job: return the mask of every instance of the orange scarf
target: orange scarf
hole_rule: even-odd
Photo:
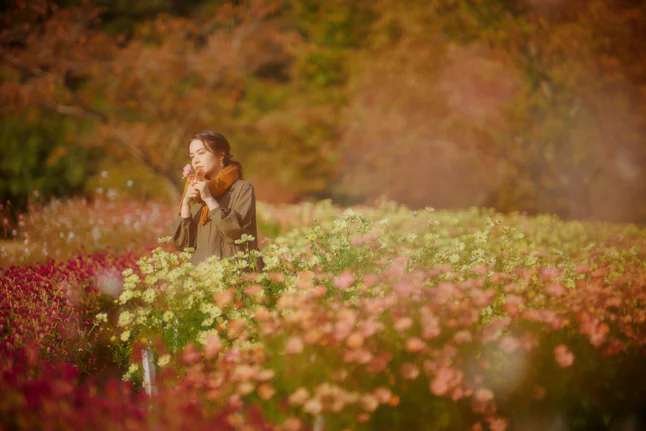
[[[220,169],[216,176],[208,181],[208,187],[211,194],[214,198],[218,198],[224,194],[234,182],[240,178],[240,170],[238,164],[232,163]],[[200,211],[199,223],[203,225],[208,222],[208,215],[209,211],[208,207],[201,197],[197,197],[196,201],[202,204]],[[186,178],[180,202],[182,202],[185,194],[193,181],[198,179],[198,177],[191,175]],[[180,214],[181,212],[181,204],[180,206]]]

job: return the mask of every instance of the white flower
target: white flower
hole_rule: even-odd
[[[160,244],[167,243],[171,242],[172,238],[173,237],[169,235],[167,236],[163,236],[158,238],[158,243]]]
[[[134,295],[132,290],[124,290],[119,297],[118,302],[123,305],[131,299],[132,299]],[[125,287],[125,282],[124,285]]]
[[[132,365],[131,363],[127,371],[124,375],[122,379],[125,381],[126,381],[130,380],[133,374],[138,371],[139,367],[138,364],[134,363]]]
[[[145,290],[142,297],[143,300],[148,303],[152,303],[154,301],[156,294],[155,290],[153,288],[149,288]]]
[[[214,304],[210,303],[204,303],[206,304],[201,304],[200,309],[203,313],[207,314],[214,318],[220,316],[222,313],[221,309]]]
[[[249,234],[243,233],[240,238],[234,241],[235,244],[242,244],[248,241],[251,242],[255,239],[254,236]]]
[[[206,345],[209,336],[214,335],[218,335],[218,334],[217,330],[213,329],[209,330],[200,332],[197,337],[197,341],[203,345]]]
[[[98,313],[95,318],[97,322],[106,322],[107,324],[107,313]]]
[[[129,339],[130,335],[130,330],[127,330],[121,333],[120,339],[125,342],[126,341]]]
[[[167,365],[170,361],[170,355],[168,354],[164,354],[158,359],[157,364],[161,367],[163,367]]]
[[[120,327],[125,326],[131,323],[133,317],[131,313],[128,311],[124,311],[119,315],[118,322],[118,326]]]

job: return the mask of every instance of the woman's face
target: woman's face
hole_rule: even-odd
[[[201,140],[195,139],[190,142],[189,151],[190,163],[195,171],[202,170],[205,174],[205,178],[210,178],[218,172],[221,167],[221,157],[217,156],[206,148]]]

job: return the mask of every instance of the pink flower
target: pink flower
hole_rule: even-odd
[[[398,332],[400,332],[404,331],[412,326],[413,322],[411,318],[409,317],[402,317],[395,322],[394,327]]]
[[[491,400],[495,397],[493,393],[490,389],[486,388],[479,388],[475,391],[474,395],[475,399],[480,402],[486,402]]]
[[[213,297],[215,302],[220,308],[224,308],[225,307],[232,302],[233,298],[233,294],[231,290],[223,290],[214,294]]]
[[[519,306],[523,304],[523,299],[517,295],[511,294],[507,296],[504,306],[506,312],[511,316],[515,316],[519,310]]]
[[[421,313],[422,335],[425,339],[430,339],[435,337],[439,335],[440,333],[439,319],[432,314],[427,308],[423,308]]]
[[[426,344],[420,338],[416,337],[412,337],[406,340],[406,350],[413,353],[418,352],[422,350],[426,347]]]
[[[373,411],[378,407],[379,403],[379,401],[374,395],[370,394],[364,394],[360,399],[361,406],[366,410],[369,411]]]
[[[609,355],[613,355],[618,353],[624,350],[625,348],[624,344],[620,341],[616,339],[610,339],[605,348],[605,353]]]
[[[443,281],[439,283],[435,289],[435,298],[438,303],[443,304],[449,301],[453,297],[457,296],[458,290],[453,283]]]
[[[393,286],[394,291],[401,297],[405,297],[410,296],[413,290],[411,283],[405,280],[402,280],[398,282]]]
[[[605,323],[601,322],[594,326],[594,328],[589,335],[590,341],[593,346],[597,347],[604,342],[609,331],[609,326]]]
[[[375,389],[374,394],[380,403],[385,403],[389,402],[393,395],[389,388],[383,387],[379,387]]]
[[[512,320],[508,316],[504,316],[500,318],[493,321],[488,324],[482,330],[482,341],[487,342],[494,340],[499,337],[502,330],[506,328]]]
[[[555,359],[558,364],[563,368],[571,366],[574,361],[574,354],[569,350],[567,346],[563,344],[559,344],[559,345],[555,347],[554,352]]]
[[[353,322],[348,320],[340,320],[335,323],[334,327],[335,333],[335,337],[340,340],[346,337],[352,331],[353,327]]]
[[[379,330],[381,329],[381,323],[377,322],[374,320],[370,319],[363,322],[362,327],[362,334],[366,337],[368,337],[374,334]]]
[[[382,353],[374,357],[373,357],[368,367],[368,371],[372,373],[378,373],[384,370],[388,365],[388,364],[392,358],[393,354],[391,353]]]
[[[212,334],[207,337],[205,349],[205,356],[210,359],[216,355],[220,350],[222,346],[221,340],[217,334]]]
[[[302,404],[308,399],[309,395],[309,393],[307,389],[303,387],[300,387],[288,397],[288,402],[293,405],[298,405]]]
[[[609,327],[606,323],[602,322],[597,318],[591,316],[588,312],[583,312],[579,317],[581,322],[580,331],[588,336],[590,341],[593,346],[598,347],[604,342],[609,331]]]
[[[561,284],[557,283],[552,283],[545,288],[545,290],[549,295],[557,297],[562,295],[566,292],[564,287]]]
[[[402,364],[400,368],[400,372],[405,380],[406,379],[412,380],[418,377],[420,373],[419,369],[416,365],[412,363],[407,362]]]
[[[337,288],[342,289],[346,289],[350,286],[351,286],[354,281],[354,277],[352,273],[351,272],[346,270],[339,275],[334,278],[334,284]]]
[[[362,335],[358,332],[353,332],[346,340],[346,345],[352,349],[360,348],[363,344],[364,339]]]
[[[191,164],[186,164],[183,168],[182,173],[182,177],[185,178],[192,174],[193,174],[193,169]]]
[[[253,297],[260,296],[261,296],[261,292],[264,292],[263,286],[258,284],[252,284],[252,285],[245,288],[244,290],[246,294]]]
[[[472,338],[471,333],[467,330],[462,330],[455,333],[454,338],[455,342],[459,344],[464,343],[470,342]]]
[[[430,385],[430,390],[434,395],[439,396],[446,394],[450,389],[458,385],[462,380],[462,372],[453,368],[449,367],[441,367],[438,371],[435,377]]]
[[[304,345],[303,347],[303,342],[300,337],[295,336],[293,336],[288,339],[285,350],[287,354],[296,354],[302,352]]]
[[[363,282],[366,286],[367,287],[372,287],[379,279],[377,275],[373,274],[365,274],[363,278]]]
[[[560,272],[557,268],[553,267],[547,267],[541,270],[541,275],[543,278],[548,280],[557,277],[560,273]]]
[[[472,299],[474,304],[480,307],[483,307],[489,304],[493,299],[496,293],[493,289],[483,290],[485,289],[474,288],[469,293]]]
[[[404,276],[408,260],[408,256],[398,256],[393,259],[390,266],[386,271],[386,275],[392,279],[399,279]]]
[[[487,418],[491,431],[505,431],[507,428],[508,424],[507,420],[503,418],[491,417],[492,418]]]
[[[313,398],[304,403],[303,410],[304,411],[313,415],[315,415],[319,414],[322,410],[322,404],[317,398]]]
[[[299,431],[301,428],[301,422],[298,418],[294,417],[289,417],[283,422],[282,426],[285,431]]]
[[[270,384],[264,383],[258,387],[258,393],[261,398],[265,400],[269,399],[270,398],[274,395],[275,391],[275,390]]]
[[[184,362],[188,365],[189,365],[198,361],[200,356],[194,345],[190,343],[184,347],[182,354],[182,358]]]

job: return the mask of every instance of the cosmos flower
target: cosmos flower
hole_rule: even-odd
[[[190,163],[188,163],[183,167],[182,172],[182,178],[186,178],[194,173],[192,166]]]
[[[567,346],[563,344],[558,344],[554,349],[554,355],[555,359],[559,366],[563,367],[563,368],[571,366],[574,361],[574,354],[569,350]]]

